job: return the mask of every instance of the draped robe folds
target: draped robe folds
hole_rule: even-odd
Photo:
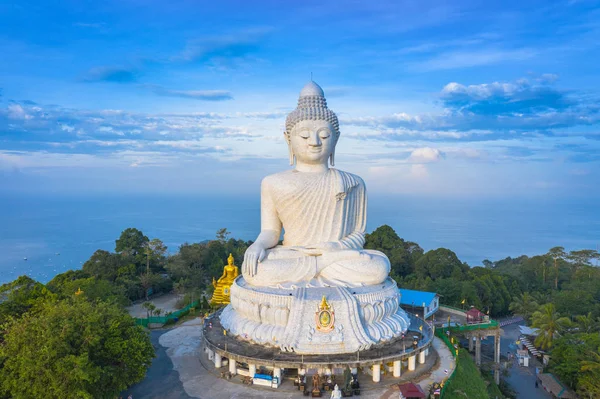
[[[263,191],[262,212],[275,212],[284,230],[284,244],[267,250],[265,258],[260,262],[255,276],[243,276],[250,284],[258,286],[291,287],[296,285],[307,286],[356,286],[376,284],[385,280],[389,273],[389,261],[383,253],[376,251],[364,250],[366,222],[366,191],[364,183],[361,178],[352,174],[334,169],[321,173],[305,173],[294,171],[285,172],[267,177],[263,183]],[[339,243],[340,249],[327,251],[318,256],[308,255],[302,250],[326,242]]]

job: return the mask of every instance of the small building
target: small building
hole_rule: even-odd
[[[530,360],[529,352],[526,350],[518,349],[517,352],[517,358],[520,366],[527,367],[529,367],[529,358]]]
[[[401,295],[400,302],[402,308],[410,312],[416,312],[425,319],[430,317],[437,312],[439,305],[439,295],[435,293],[429,292],[405,289],[399,289]]]
[[[400,396],[401,399],[415,399],[426,398],[427,396],[420,386],[416,384],[408,382],[410,383],[399,384]]]
[[[543,388],[548,392],[555,398],[559,398],[574,399],[576,398],[575,394],[571,391],[551,373],[538,373],[537,377]]]
[[[474,307],[473,307],[466,312],[467,324],[481,323],[484,322],[485,314],[481,312],[481,311]]]

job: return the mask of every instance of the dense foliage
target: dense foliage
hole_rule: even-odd
[[[211,287],[212,278],[220,276],[228,255],[232,253],[236,260],[241,260],[246,249],[252,243],[228,238],[229,232],[225,229],[218,230],[216,239],[199,243],[183,243],[176,253],[167,256],[167,247],[158,239],[149,239],[140,231],[134,228],[127,228],[116,241],[115,252],[97,250],[83,266],[82,271],[71,271],[58,276],[49,283],[51,287],[64,284],[64,280],[76,280],[93,277],[96,282],[106,281],[116,288],[112,295],[122,302],[121,296],[132,301],[146,298],[152,294],[169,292],[174,289],[177,293],[184,294],[193,293],[197,299]]]
[[[72,333],[73,347],[54,352],[50,349],[44,355],[58,367],[80,367],[80,372],[70,376],[73,385],[83,393],[69,396],[85,397],[84,391],[95,397],[101,397],[91,388],[91,381],[113,392],[139,379],[148,363],[151,348],[147,336],[138,336],[139,330],[128,324],[132,320],[121,311],[124,304],[158,293],[174,291],[182,295],[182,307],[195,298],[210,298],[212,287],[211,280],[220,276],[229,253],[233,255],[239,267],[250,242],[230,238],[227,229],[218,230],[215,240],[181,245],[176,253],[168,255],[166,246],[158,239],[150,239],[137,229],[128,227],[115,242],[115,252],[97,250],[81,269],[59,274],[45,286],[25,276],[0,287],[0,323],[10,320],[0,332],[0,347],[4,357],[0,359],[0,378],[24,378],[42,370],[27,357],[8,360],[9,351],[29,342],[40,344],[39,339],[27,334],[24,327],[42,335],[41,327],[45,322],[56,335]],[[390,226],[384,225],[366,236],[365,248],[383,251],[390,258],[392,276],[401,287],[440,293],[442,303],[459,307],[474,306],[494,317],[512,314],[521,315],[541,332],[536,343],[551,352],[550,370],[583,395],[597,397],[600,387],[600,271],[593,265],[600,257],[595,250],[583,250],[567,252],[561,247],[551,248],[547,254],[504,259],[498,261],[482,260],[482,266],[471,267],[460,261],[455,253],[443,247],[425,252],[417,243],[402,240]],[[97,342],[123,342],[113,349],[122,362],[129,356],[127,338],[145,354],[140,358],[132,357],[131,370],[121,371],[123,364],[106,366],[102,359],[91,357],[88,363],[78,363],[91,350],[103,353],[102,348],[89,346]],[[127,337],[104,337],[91,324],[106,322],[114,318]],[[4,382],[4,389],[16,397],[28,397],[32,391],[19,391],[19,387]],[[75,321],[81,331],[59,330],[57,326]],[[77,312],[89,312],[89,319]],[[107,375],[97,372],[108,369]],[[49,309],[57,304],[56,311]],[[29,389],[39,389],[34,384]]]
[[[45,302],[37,311],[24,314],[21,318],[13,318],[1,328],[5,331],[0,351],[0,391],[12,398],[111,398],[133,383],[142,380],[155,353],[147,335],[122,308],[108,302],[92,302],[84,298],[74,297],[69,299]]]
[[[441,248],[425,252],[418,244],[406,241],[399,237],[390,226],[384,225],[367,235],[365,247],[369,249],[374,249],[384,252],[390,259],[392,276],[396,279],[400,287],[404,288],[428,291],[439,293],[444,304],[455,306],[460,306],[464,303],[474,306],[484,311],[489,311],[490,315],[497,316],[509,313],[509,307],[512,297],[521,294],[521,289],[512,277],[481,267],[471,267],[459,260],[455,253],[448,249]]]
[[[529,257],[508,258],[497,261],[483,260],[481,266],[469,267],[460,261],[452,251],[442,248],[424,252],[417,244],[403,240],[388,226],[382,226],[367,236],[365,248],[381,250],[390,258],[393,276],[398,282],[400,287],[435,292],[441,295],[441,303],[459,307],[474,306],[494,317],[512,314],[522,315],[529,324],[541,330],[535,344],[551,353],[551,361],[549,369],[583,397],[600,397],[600,291],[600,269],[593,266],[600,258],[599,252],[592,250],[581,250],[566,252],[563,247],[553,247],[545,254]]]
[[[211,282],[213,278],[217,278],[222,275],[224,265],[230,253],[231,253],[239,267],[245,252],[251,242],[241,240],[237,240],[228,238],[229,234],[226,229],[222,229],[217,232],[217,238],[214,240],[198,243],[191,244],[185,243],[180,246],[178,251],[175,255],[170,256],[165,267],[169,275],[173,282],[175,291],[179,293],[183,293],[195,291],[204,292],[208,289],[209,293],[212,288]]]
[[[9,283],[0,286],[0,324],[4,321],[12,317],[19,317],[28,311],[39,306],[55,296],[44,285],[26,276],[22,276]],[[0,338],[2,333],[0,330]]]
[[[489,399],[488,390],[486,384],[469,353],[462,348],[459,352],[456,364],[456,369],[451,380],[445,388],[444,397],[446,399],[464,398],[475,399]]]

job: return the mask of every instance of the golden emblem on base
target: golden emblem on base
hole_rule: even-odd
[[[317,328],[317,331],[324,332],[329,332],[334,329],[335,315],[333,308],[327,301],[325,295],[323,295],[322,300],[320,304],[317,308],[315,315],[315,319]]]
[[[216,282],[213,277],[213,282],[214,292],[210,302],[213,304],[221,304],[225,305],[230,303],[230,288],[235,278],[239,275],[239,271],[238,267],[234,265],[234,259],[231,253],[228,258],[228,264],[224,266],[224,270],[222,276]]]

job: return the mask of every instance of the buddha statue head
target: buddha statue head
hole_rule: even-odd
[[[297,108],[286,117],[286,129],[284,133],[289,151],[290,165],[294,165],[297,160],[309,164],[326,164],[328,159],[334,167],[335,147],[340,134],[338,119],[334,112],[329,109],[322,88],[311,80],[302,90],[299,98]]]

